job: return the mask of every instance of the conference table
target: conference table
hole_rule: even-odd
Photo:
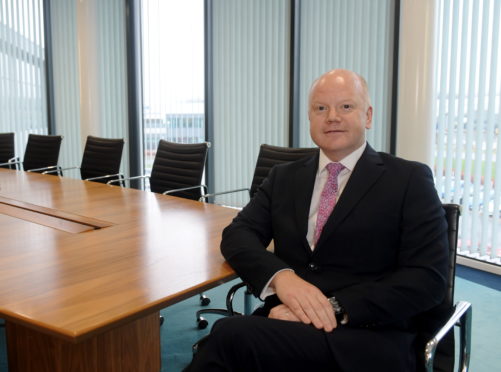
[[[159,310],[235,278],[235,274],[220,254],[219,247],[222,229],[231,222],[236,210],[166,195],[55,176],[4,169],[0,169],[0,317],[5,319],[9,371],[74,372],[156,372],[160,371],[160,335]]]

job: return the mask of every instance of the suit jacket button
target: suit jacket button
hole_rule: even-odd
[[[315,272],[319,270],[319,268],[316,264],[312,263],[311,262],[308,266],[308,269],[311,271]]]

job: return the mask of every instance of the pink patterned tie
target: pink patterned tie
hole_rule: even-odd
[[[321,194],[317,216],[317,220],[314,233],[314,244],[316,244],[324,226],[332,211],[336,203],[336,195],[338,191],[338,185],[337,178],[339,174],[345,167],[340,163],[329,163],[326,167],[329,173],[328,178],[325,184]]]

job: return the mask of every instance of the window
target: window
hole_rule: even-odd
[[[142,60],[143,106],[144,158],[146,172],[150,172],[154,159],[159,140],[164,139],[172,142],[187,143],[203,142],[205,138],[204,107],[204,0],[143,0],[141,11],[142,35]]]
[[[2,0],[0,7],[0,109],[0,132],[11,131],[16,132],[16,142],[17,154],[23,148],[29,133],[46,134],[48,130],[45,64],[45,53],[43,21],[43,0]]]
[[[394,43],[393,37],[395,0],[379,0],[375,1],[357,0],[346,1],[340,0],[317,0],[301,2],[300,71],[300,143],[302,147],[314,146],[309,133],[309,122],[307,117],[309,88],[312,82],[323,73],[334,68],[346,68],[360,73],[368,82],[372,103],[374,107],[373,127],[367,133],[368,142],[378,151],[390,151],[390,133]]]
[[[435,166],[436,186],[443,201],[462,204],[462,216],[460,228],[459,254],[491,263],[501,265],[501,210],[500,206],[501,190],[501,183],[498,179],[501,175],[501,137],[499,132],[501,123],[500,106],[501,84],[501,59],[500,26],[501,2],[490,0],[469,1],[465,0],[444,0],[439,2],[438,41],[437,66],[439,66],[436,82],[437,106],[436,116],[437,120]]]
[[[287,146],[288,101],[289,97],[289,34],[290,2],[285,0],[219,0],[213,2],[212,22],[213,26],[213,54],[214,148],[213,146],[215,191],[222,191],[250,187],[260,145],[264,143],[282,146]],[[226,205],[244,206],[250,198],[246,192],[223,195],[216,202]]]

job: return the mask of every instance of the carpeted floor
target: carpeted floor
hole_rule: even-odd
[[[490,372],[501,371],[501,324],[499,320],[501,311],[501,277],[458,266],[455,296],[457,300],[467,300],[473,304],[473,332],[472,359],[469,367],[472,372]],[[165,322],[161,329],[162,345],[162,372],[180,372],[191,358],[191,345],[206,334],[217,316],[207,315],[210,325],[206,330],[197,330],[195,319],[195,311],[200,308],[198,295],[163,310],[162,314],[165,318]],[[205,293],[213,300],[210,306],[223,305],[227,289],[236,282],[231,282]],[[0,332],[0,372],[8,372],[5,351],[5,338],[3,328]],[[239,311],[238,305],[243,303],[243,293],[239,293],[234,301]]]

